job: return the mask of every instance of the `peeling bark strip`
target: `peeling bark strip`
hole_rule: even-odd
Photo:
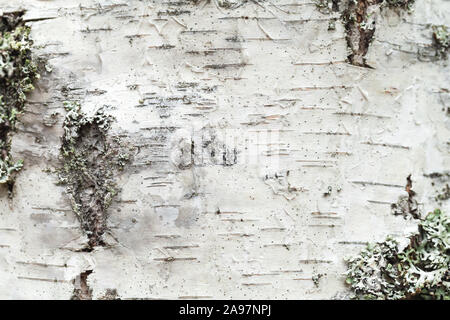
[[[11,135],[16,127],[17,118],[24,109],[26,98],[26,94],[34,89],[33,82],[39,78],[38,68],[32,57],[31,48],[33,43],[29,36],[30,32],[30,28],[26,27],[22,18],[24,13],[23,11],[0,14],[0,184],[7,184],[10,193],[12,192],[14,173],[20,170],[23,164],[23,160],[15,161],[13,160],[10,153],[11,147]]]
[[[115,172],[122,170],[129,158],[129,154],[120,151],[119,141],[108,142],[107,134],[112,118],[104,113],[103,107],[98,110],[93,116],[88,116],[82,112],[79,103],[67,103],[65,107],[68,112],[64,122],[64,133],[61,151],[63,159],[63,167],[58,171],[61,184],[67,185],[67,191],[71,198],[72,206],[80,221],[82,227],[89,239],[87,251],[91,250],[96,246],[106,245],[102,238],[107,229],[107,210],[118,191],[115,181]]]

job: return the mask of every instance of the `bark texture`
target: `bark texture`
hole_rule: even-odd
[[[437,58],[432,25],[449,25],[450,2],[443,0],[416,0],[414,11],[378,9],[370,19],[376,22],[376,28],[360,35],[371,36],[371,44],[350,64],[348,27],[343,18],[345,5],[330,0],[330,10],[320,10],[315,2],[304,0],[240,1],[36,0],[16,1],[0,0],[3,13],[25,9],[24,21],[30,26],[35,55],[46,60],[52,72],[41,75],[12,136],[11,151],[14,159],[24,159],[23,169],[17,173],[12,198],[5,188],[0,189],[0,299],[59,299],[242,298],[263,299],[348,298],[344,258],[359,253],[367,242],[383,241],[388,234],[400,239],[417,230],[416,216],[437,208],[448,212],[450,84],[448,58]],[[70,193],[64,185],[58,185],[58,169],[65,163],[61,151],[66,120],[65,101],[80,103],[82,113],[91,119],[102,109],[112,120],[107,131],[80,131],[77,145],[90,148],[89,170],[78,173],[85,183],[89,172],[109,177],[119,191],[117,195],[94,180]],[[100,167],[106,144],[126,140],[130,162]],[[70,199],[77,199],[87,214],[84,228]],[[361,7],[361,17],[370,9]]]

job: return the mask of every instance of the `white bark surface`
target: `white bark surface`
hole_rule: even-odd
[[[176,5],[167,1],[84,0],[24,1],[0,0],[3,11],[25,8],[38,56],[47,57],[53,72],[41,76],[13,141],[13,155],[25,160],[24,168],[18,175],[12,200],[3,192],[0,197],[0,299],[70,299],[79,274],[92,269],[87,281],[94,299],[102,297],[108,289],[116,289],[122,299],[143,298],[307,299],[346,297],[344,258],[359,252],[366,242],[381,241],[389,234],[402,238],[415,229],[415,221],[392,215],[390,205],[405,195],[406,178],[410,175],[423,213],[438,207],[434,200],[441,183],[424,175],[449,170],[449,69],[447,61],[419,61],[417,52],[432,43],[431,24],[449,24],[450,2],[442,0],[418,0],[412,14],[383,10],[377,17],[377,29],[367,57],[372,69],[346,64],[347,50],[344,27],[338,18],[335,30],[328,30],[329,22],[339,14],[321,14],[310,0],[273,0],[261,5],[250,2],[236,9],[224,9],[210,3]],[[87,113],[105,104],[116,119],[112,131],[139,149],[117,181],[122,189],[109,209],[108,247],[100,247],[92,252],[77,252],[87,242],[62,186],[56,186],[56,176],[43,170],[57,167],[64,115],[63,101],[78,99]],[[316,287],[311,278],[323,273]]]

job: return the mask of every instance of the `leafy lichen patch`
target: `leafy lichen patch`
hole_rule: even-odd
[[[439,58],[445,59],[450,46],[450,34],[446,26],[442,25],[436,26],[432,26],[433,32],[433,34],[434,46],[436,50],[436,56]]]
[[[389,237],[383,242],[368,246],[357,256],[347,261],[348,267],[346,282],[354,292],[358,299],[450,299],[450,215],[437,209],[429,213],[424,220],[419,223],[418,232],[409,238],[409,244],[404,248],[400,248],[399,242]]]
[[[39,78],[38,68],[32,56],[32,41],[30,37],[30,28],[24,25],[22,18],[24,12],[15,12],[11,13],[4,13],[0,18],[0,184],[8,184],[10,191],[13,185],[14,173],[22,168],[23,162],[13,160],[10,152],[11,148],[11,134],[15,130],[18,117],[24,109],[26,100],[26,94],[34,89],[33,82]]]
[[[107,134],[113,117],[105,114],[104,108],[98,109],[91,117],[82,112],[79,103],[72,102],[64,104],[67,112],[64,122],[64,134],[62,140],[61,153],[63,164],[58,173],[60,183],[67,186],[67,192],[70,197],[72,207],[80,222],[82,228],[89,240],[87,250],[100,245],[104,245],[103,236],[107,229],[107,210],[118,191],[115,179],[115,173],[123,169],[129,159],[129,154],[117,139],[110,139]]]
[[[395,215],[402,215],[406,219],[407,217],[411,217],[415,219],[419,219],[421,214],[418,201],[415,198],[416,192],[412,190],[412,183],[411,174],[406,178],[407,182],[405,188],[407,195],[403,195],[399,197],[398,202],[391,205],[392,213]]]

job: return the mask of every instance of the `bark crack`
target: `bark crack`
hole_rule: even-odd
[[[89,287],[88,280],[89,275],[92,274],[93,270],[87,270],[85,271],[80,273],[73,282],[74,284],[74,291],[71,300],[92,300],[92,289]]]

